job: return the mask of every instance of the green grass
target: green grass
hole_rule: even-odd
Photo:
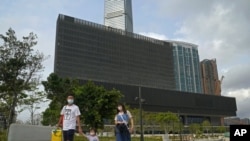
[[[156,137],[144,137],[144,141],[162,141],[162,137],[158,136],[154,136]],[[115,137],[99,137],[99,140],[102,141],[115,141]],[[84,137],[80,136],[76,136],[75,139],[75,141],[86,141],[88,140]],[[135,141],[140,141],[140,138],[138,137],[132,137],[132,140]]]
[[[7,141],[6,132],[7,131],[0,131],[0,141]]]
[[[144,141],[162,141],[162,137],[160,136],[155,136],[151,137],[144,137]],[[0,141],[7,141],[6,132],[7,131],[0,131]],[[115,137],[99,137],[99,140],[102,141],[115,141]],[[87,139],[85,137],[81,136],[75,136],[75,140],[73,141],[87,141]],[[140,141],[140,138],[138,137],[132,137],[132,140],[135,141]]]

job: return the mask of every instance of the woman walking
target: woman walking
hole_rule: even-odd
[[[131,135],[130,135],[133,130],[134,126],[134,125],[131,113],[125,109],[125,108],[124,104],[118,104],[117,109],[117,113],[115,117],[115,129],[116,141],[131,141]]]

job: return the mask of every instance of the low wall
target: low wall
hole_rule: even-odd
[[[56,128],[53,127],[43,126],[25,125],[19,124],[12,124],[9,129],[8,140],[9,141],[50,141],[51,139],[51,131]]]
[[[227,141],[224,139],[196,139],[193,141]]]

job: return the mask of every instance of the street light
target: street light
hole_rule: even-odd
[[[140,141],[144,141],[143,133],[143,129],[142,116],[142,103],[145,102],[145,99],[142,99],[141,94],[141,88],[139,85],[139,97],[136,97],[135,100],[137,101],[138,99],[139,103],[140,117]]]
[[[182,141],[182,118],[183,117],[179,116],[180,124],[180,141]]]

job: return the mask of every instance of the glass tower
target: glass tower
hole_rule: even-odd
[[[176,90],[188,92],[200,93],[204,92],[202,91],[201,74],[199,60],[198,50],[198,46],[193,44],[184,42],[176,41],[169,41],[172,42],[173,47],[174,67],[175,76]]]
[[[105,0],[105,4],[104,13],[105,13],[104,17],[104,24],[105,26],[109,26],[115,28],[121,29],[129,32],[133,32],[133,25],[132,8],[132,4],[131,0]]]

